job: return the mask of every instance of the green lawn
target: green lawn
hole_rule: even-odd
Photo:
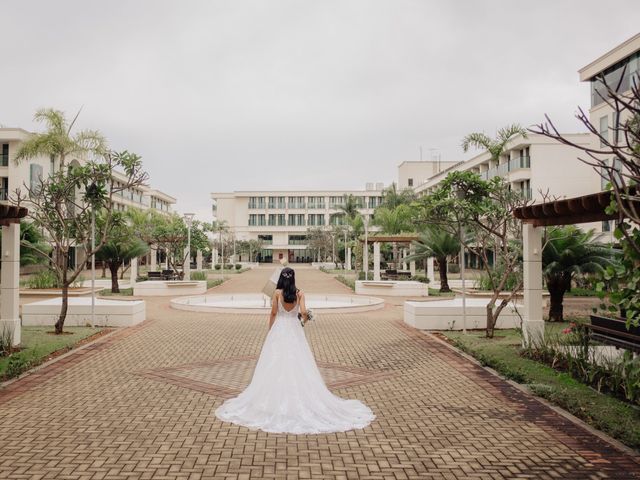
[[[520,333],[515,330],[501,330],[496,332],[496,339],[486,339],[483,332],[471,332],[465,336],[459,332],[443,332],[457,347],[473,356],[483,364],[496,370],[506,377],[522,384],[526,384],[535,394],[563,408],[584,421],[635,449],[640,449],[640,409],[617,399],[600,393],[576,380],[568,374],[557,371],[539,362],[523,357],[519,354],[521,339]],[[547,329],[564,329],[566,324],[546,325]]]
[[[119,293],[112,293],[111,289],[107,288],[100,291],[97,293],[101,296],[133,296],[133,288],[121,288]]]
[[[81,327],[65,327],[65,332],[70,332],[62,335],[56,335],[49,333],[53,331],[53,326],[41,327],[22,327],[22,349],[18,352],[16,352],[7,357],[0,357],[0,379],[4,380],[16,376],[30,368],[46,361],[49,355],[58,350],[65,349],[69,349],[81,340],[97,333],[103,330],[103,328]]]

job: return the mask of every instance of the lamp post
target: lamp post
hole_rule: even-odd
[[[363,266],[365,274],[365,280],[368,280],[368,227],[369,219],[367,214],[365,214],[364,217],[365,235],[365,239],[363,255]]]
[[[91,324],[94,328],[96,326],[95,319],[95,246],[95,208],[99,193],[99,186],[95,183],[93,183],[86,188],[86,196],[91,203],[91,253],[92,251],[91,260]]]
[[[466,326],[467,322],[466,301],[465,265],[464,250],[463,234],[463,230],[462,225],[459,221],[459,228],[460,250],[459,256],[460,258],[459,262],[461,278],[462,288],[462,303],[463,325],[463,334],[467,334]],[[461,200],[465,198],[465,192],[460,189],[456,189],[455,193],[457,198]]]
[[[187,252],[186,261],[188,264],[186,270],[185,280],[189,281],[190,279],[191,267],[190,269],[191,255],[191,229],[193,221],[195,214],[193,213],[185,213],[184,216],[185,222],[187,226],[188,230],[188,235]],[[183,266],[183,272],[185,269]]]

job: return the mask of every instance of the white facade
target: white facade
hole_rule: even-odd
[[[211,193],[216,220],[226,222],[232,235],[238,240],[262,240],[263,246],[261,261],[277,262],[284,260],[291,262],[308,262],[313,260],[306,238],[307,228],[329,228],[333,225],[341,225],[340,210],[345,195],[353,195],[359,202],[359,211],[364,215],[372,216],[375,208],[382,203],[383,184],[367,184],[367,190],[344,191],[313,190],[305,191],[244,191]]]
[[[407,188],[414,188],[424,183],[430,178],[444,170],[449,168],[459,162],[434,160],[430,161],[403,161],[398,167],[398,182],[397,186],[399,190],[403,190]]]

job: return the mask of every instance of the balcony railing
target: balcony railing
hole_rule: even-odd
[[[509,171],[526,168],[530,168],[530,157],[528,156],[524,156],[520,157],[514,158],[509,161]]]
[[[0,189],[0,201],[7,201],[8,199],[8,190],[6,189]]]

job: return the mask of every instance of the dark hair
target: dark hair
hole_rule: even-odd
[[[285,303],[294,303],[297,299],[297,292],[298,290],[295,284],[295,273],[293,269],[289,267],[285,267],[281,272],[278,281],[277,285],[277,289],[280,289],[282,291],[283,297]]]

